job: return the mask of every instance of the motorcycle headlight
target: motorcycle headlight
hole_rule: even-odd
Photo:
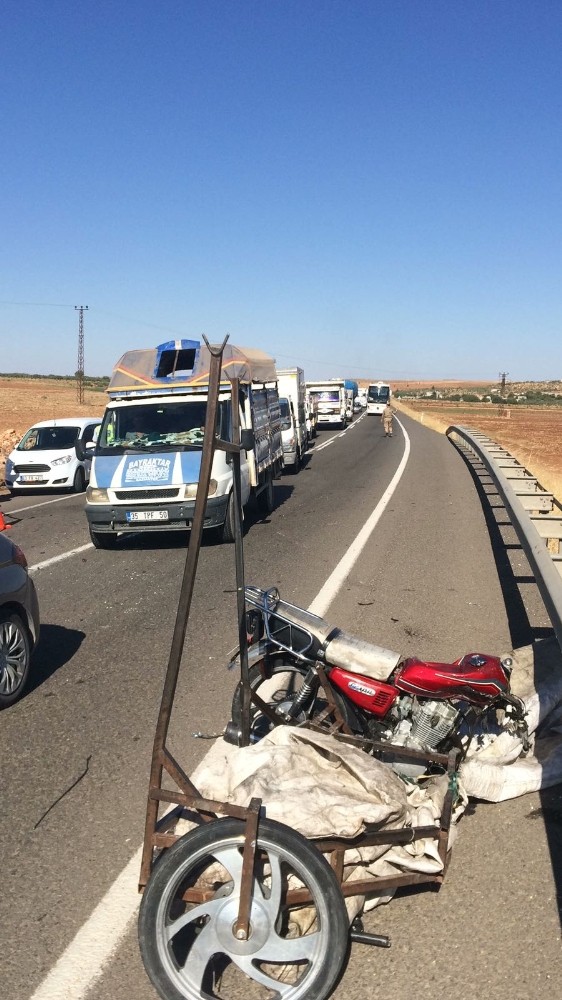
[[[70,454],[63,456],[56,459],[51,462],[51,466],[59,466],[70,463],[74,456]]]
[[[109,502],[109,498],[107,489],[102,489],[95,487],[88,486],[86,492],[86,501],[89,503],[105,503]]]

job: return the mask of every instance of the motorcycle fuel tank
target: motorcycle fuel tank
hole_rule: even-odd
[[[509,686],[508,676],[499,658],[485,654],[469,653],[451,664],[422,661],[416,658],[410,658],[404,661],[393,679],[395,685],[402,691],[422,697],[456,698],[480,705],[486,704],[489,700],[508,692]]]

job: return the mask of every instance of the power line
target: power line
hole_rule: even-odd
[[[33,306],[47,307],[68,308],[72,308],[71,304],[52,303],[32,302],[22,302],[14,301],[0,300],[1,305]]]

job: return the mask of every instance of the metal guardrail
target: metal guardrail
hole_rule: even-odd
[[[470,451],[479,458],[488,471],[496,486],[532,571],[559,644],[562,650],[562,507],[553,495],[545,490],[528,470],[504,448],[481,432],[460,426],[451,425],[445,433],[461,451]]]

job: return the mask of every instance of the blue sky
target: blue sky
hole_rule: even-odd
[[[74,305],[89,305],[85,321],[85,371],[91,375],[107,374],[123,351],[177,337],[223,339],[268,350],[283,367],[299,363],[311,377],[495,379],[504,370],[514,379],[562,378],[562,1],[549,0],[135,0],[4,0],[0,13],[0,86],[2,115],[0,169],[0,370],[64,374],[76,369],[78,319]]]

